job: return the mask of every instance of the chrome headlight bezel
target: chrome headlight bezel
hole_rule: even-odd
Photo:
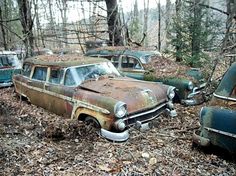
[[[188,84],[187,88],[189,89],[187,90],[193,90],[194,86],[192,81],[189,81]]]
[[[175,87],[170,86],[167,91],[167,95],[170,100],[172,100],[175,96],[175,90],[174,92],[175,88]]]
[[[121,118],[125,116],[127,113],[127,105],[123,102],[120,101],[116,103],[114,107],[114,114],[117,118]]]

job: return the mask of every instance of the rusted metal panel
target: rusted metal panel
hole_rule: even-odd
[[[30,74],[14,76],[14,83],[16,92],[26,97],[31,103],[49,110],[55,113],[66,117],[77,118],[84,120],[86,115],[87,116],[95,118],[103,129],[110,130],[115,130],[117,133],[117,139],[121,140],[120,138],[122,135],[125,140],[128,136],[123,136],[126,133],[118,134],[118,133],[127,129],[130,125],[134,125],[136,121],[145,122],[152,120],[165,111],[173,113],[170,114],[176,114],[171,101],[174,95],[173,92],[174,88],[161,84],[135,80],[130,78],[122,77],[119,74],[112,64],[106,60],[102,59],[96,59],[96,63],[93,59],[86,61],[87,65],[83,63],[77,62],[66,61],[69,57],[59,59],[54,57],[44,56],[39,61],[35,58],[28,59],[25,63],[31,63],[32,67]],[[64,70],[59,82],[55,83],[49,82],[51,73],[51,70],[56,68]],[[71,84],[67,85],[65,79],[71,79],[75,81]],[[70,73],[72,77],[67,77],[66,73]],[[45,61],[49,58],[50,64]],[[88,71],[86,72],[81,75],[81,71]],[[64,63],[57,64],[63,60]],[[92,63],[98,67],[91,66]],[[98,69],[91,71],[91,68]],[[35,68],[41,68],[41,71]],[[98,76],[100,71],[102,75]],[[109,76],[112,72],[113,76]],[[112,132],[112,136],[116,135]]]
[[[233,153],[236,153],[236,97],[234,91],[236,87],[236,62],[228,70],[223,77],[218,87],[213,95],[213,97],[209,103],[210,107],[206,107],[202,108],[200,115],[200,120],[201,126],[199,134],[194,134],[194,139],[193,137],[194,142],[204,146],[209,143],[223,148]]]

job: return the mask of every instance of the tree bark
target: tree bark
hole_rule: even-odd
[[[1,29],[3,41],[3,45],[5,50],[8,50],[8,46],[6,40],[6,36],[4,26],[2,21],[0,24],[1,25]],[[0,6],[0,20],[3,21],[2,9]]]
[[[30,2],[27,0],[17,0],[19,8],[19,13],[21,22],[23,29],[23,33],[24,37],[23,40],[26,50],[26,57],[34,55],[33,54],[34,45],[33,30],[33,21],[31,13],[31,6],[32,8],[31,2]]]
[[[181,0],[176,0],[175,4],[176,6],[176,16],[177,24],[181,23],[180,11],[181,9]],[[178,43],[177,43],[175,47],[176,49],[176,54],[177,52],[176,57],[176,62],[180,62],[182,61],[182,57],[180,56],[181,50],[180,42]],[[177,29],[176,34],[177,41],[181,41],[181,34],[179,30],[180,29]]]
[[[109,39],[110,43],[114,46],[122,46],[123,44],[123,38],[121,34],[121,30],[122,30],[120,22],[120,19],[118,11],[118,7],[117,0],[105,0],[107,8],[107,19],[108,27]]]

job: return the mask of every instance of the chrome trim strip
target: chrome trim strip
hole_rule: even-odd
[[[106,138],[106,139],[118,142],[122,142],[128,140],[129,138],[129,132],[130,131],[126,130],[122,132],[113,132],[106,130],[102,128],[101,128],[100,132],[102,137]]]
[[[215,93],[213,93],[213,97],[214,96],[221,99],[227,100],[236,101],[236,98],[233,98],[224,96],[218,95]]]
[[[214,128],[204,127],[206,130],[210,131],[221,134],[227,136],[232,137],[236,139],[236,134],[234,134],[227,132],[219,130],[213,129]]]
[[[110,112],[106,109],[98,107],[83,101],[77,100],[72,97],[70,97],[63,95],[53,92],[43,89],[31,86],[28,85],[24,83],[17,80],[13,80],[16,81],[14,82],[24,86],[37,91],[42,92],[43,92],[52,96],[58,97],[60,98],[71,102],[78,107],[82,107],[94,110],[100,112],[104,113],[105,114],[110,114]]]
[[[158,106],[155,108],[148,111],[143,112],[141,113],[132,115],[122,119],[125,120],[126,120],[138,117],[144,115],[152,113],[160,109],[166,105],[167,105],[167,102],[163,104],[159,106]],[[150,120],[149,118],[148,120]]]

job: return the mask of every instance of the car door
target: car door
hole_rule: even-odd
[[[16,92],[23,96],[24,97],[26,97],[30,102],[29,95],[30,97],[30,92],[29,92],[31,88],[29,84],[31,81],[32,83],[31,77],[33,72],[32,65],[28,63],[26,63],[23,65],[22,74],[16,75],[14,77],[14,79],[13,79]]]
[[[47,79],[48,67],[44,66],[34,66],[33,70],[31,71],[33,72],[32,75],[31,79],[28,79],[27,81],[28,93],[28,97],[31,103],[44,108],[47,108],[46,104],[47,100],[47,96],[44,92],[44,86]]]
[[[73,96],[75,89],[73,86],[69,86],[65,85],[63,79],[64,69],[61,68],[51,67],[49,73],[49,78],[45,85],[45,93],[48,94],[47,109],[58,114],[66,117],[70,117],[73,109]],[[68,80],[69,80],[73,82],[73,78],[69,79],[69,77],[72,76],[68,74],[71,74],[70,71],[66,71],[65,76],[67,78],[67,82],[69,85]]]
[[[144,79],[144,75],[145,71],[142,66],[141,62],[136,58],[131,56],[123,55],[121,55],[120,63],[120,67],[119,69],[121,73],[125,76],[137,79],[142,80]]]

